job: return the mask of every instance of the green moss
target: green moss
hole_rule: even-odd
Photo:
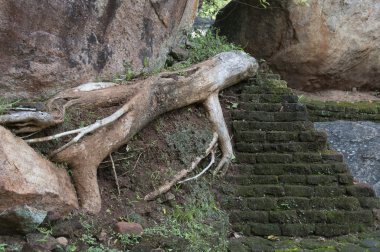
[[[179,159],[185,164],[190,164],[196,156],[202,154],[207,147],[207,144],[211,141],[212,133],[209,129],[200,129],[196,126],[183,123],[177,123],[176,126],[176,132],[166,135],[165,139],[170,148],[174,151],[178,153]]]
[[[175,205],[172,211],[166,212],[163,207],[163,212],[166,213],[165,221],[157,226],[143,230],[146,235],[159,235],[165,237],[179,237],[185,239],[190,244],[186,251],[192,251],[196,252],[201,251],[227,251],[227,238],[229,221],[228,216],[224,211],[220,210],[215,201],[213,194],[210,192],[208,183],[204,180],[200,179],[197,183],[191,185],[190,193],[186,196],[187,204],[179,205]]]
[[[380,101],[358,101],[354,102],[344,101],[324,101],[314,100],[301,95],[299,98],[300,102],[306,105],[309,110],[310,118],[314,121],[324,121],[341,119],[350,120],[359,120],[380,121]]]
[[[9,109],[16,106],[21,100],[17,100],[5,99],[7,98],[0,97],[0,115],[3,114]]]

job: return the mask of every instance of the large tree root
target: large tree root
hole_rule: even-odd
[[[65,162],[71,167],[75,184],[81,205],[85,210],[95,213],[100,212],[101,202],[97,179],[97,168],[102,160],[127,142],[145,126],[163,113],[199,102],[203,103],[207,110],[215,131],[219,136],[219,141],[223,156],[214,173],[226,169],[233,155],[231,143],[218,98],[219,91],[250,77],[256,73],[258,66],[254,58],[242,52],[224,52],[206,61],[180,71],[161,73],[143,80],[138,80],[130,85],[119,85],[112,83],[90,83],[61,92],[46,103],[46,112],[50,119],[48,124],[35,116],[32,121],[26,119],[17,125],[20,132],[31,132],[23,130],[23,126],[31,128],[31,122],[34,130],[40,130],[48,126],[63,122],[66,109],[74,105],[86,108],[108,106],[122,103],[121,108],[109,116],[86,127],[48,137],[26,140],[30,143],[51,140],[70,134],[77,134],[72,140],[54,152],[53,159],[60,162]],[[0,117],[0,124],[9,125],[17,116],[17,112],[12,114]]]

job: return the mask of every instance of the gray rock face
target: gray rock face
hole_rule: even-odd
[[[380,124],[371,122],[358,122],[337,121],[333,122],[314,123],[316,128],[327,131],[328,137],[328,141],[332,147],[343,154],[353,175],[358,181],[372,185],[375,191],[377,196],[380,196]]]
[[[359,87],[371,89],[380,89],[380,2],[376,0],[345,0],[337,1],[309,0],[309,5],[303,5],[295,4],[296,0],[269,0],[271,7],[266,9],[250,7],[260,5],[258,0],[243,0],[237,2],[233,1],[225,7],[217,17],[215,25],[221,29],[222,35],[227,35],[229,39],[243,46],[249,53],[258,58],[264,58],[292,87],[309,91],[328,88],[350,90],[354,87]]]
[[[111,79],[113,75],[124,71],[125,65],[131,65],[135,70],[140,68],[148,62],[152,69],[164,62],[167,52],[177,41],[182,30],[191,26],[197,10],[197,0],[180,0],[176,1],[160,0],[143,1],[139,0],[20,0],[14,1],[0,0],[0,96],[13,97],[20,97],[46,96],[61,90],[100,78]]]
[[[3,211],[0,215],[0,234],[8,234],[21,233],[23,234],[27,233],[32,232],[42,223],[47,215],[47,211],[43,210],[39,210],[25,205],[24,206],[20,206]]]

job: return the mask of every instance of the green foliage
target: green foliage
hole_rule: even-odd
[[[242,50],[240,47],[232,43],[228,42],[226,37],[219,35],[219,31],[210,29],[205,34],[201,31],[195,31],[189,38],[189,42],[194,46],[190,50],[190,56],[189,60],[191,64],[197,63],[207,59],[219,53],[228,51],[237,50]]]
[[[0,243],[0,252],[4,252],[7,246],[8,245],[4,243]]]
[[[210,17],[215,18],[217,12],[230,2],[230,0],[207,0],[205,1],[204,1],[201,9],[199,13],[199,16],[204,17]]]
[[[235,0],[205,0],[199,13],[199,16],[204,17],[209,17],[215,19],[218,12],[223,8],[230,2],[232,2]],[[257,6],[253,6],[251,7],[260,8],[266,8],[270,6],[268,0],[259,0],[259,5]],[[240,4],[243,4],[248,5],[247,3],[243,3],[239,1],[234,1]],[[295,0],[297,1],[302,2],[306,2],[309,0]]]
[[[91,247],[87,249],[87,252],[119,252],[119,250],[113,249],[108,248],[103,245],[104,244],[99,244],[99,245]]]
[[[36,229],[40,232],[40,233],[44,235],[44,237],[39,241],[47,241],[48,237],[52,235],[52,229],[50,228],[40,227]]]
[[[4,113],[6,110],[11,108],[16,105],[20,102],[20,100],[16,100],[12,101],[8,99],[1,97],[0,98],[0,115]]]
[[[297,5],[301,5],[308,6],[310,5],[309,0],[294,0]]]
[[[124,71],[125,77],[123,78],[127,81],[129,81],[135,78],[136,76],[136,74],[131,63],[129,62],[124,62],[124,64],[123,65],[125,70]]]
[[[77,246],[74,244],[70,244],[66,246],[65,251],[66,252],[76,252],[77,250]]]
[[[208,59],[222,52],[237,50],[242,50],[242,48],[232,43],[228,42],[226,37],[219,35],[218,30],[209,29],[206,33],[199,30],[195,30],[188,38],[188,42],[191,46],[189,49],[189,58],[185,61],[176,64],[172,67],[167,67],[168,70],[172,70],[176,71],[190,66],[191,65],[195,64]]]
[[[142,237],[138,235],[126,234],[115,234],[116,238],[123,246],[125,250],[128,246],[132,246],[137,244],[141,242]]]
[[[164,223],[152,228],[145,229],[145,235],[158,235],[166,237],[180,237],[188,241],[190,245],[187,251],[192,251],[196,252],[201,251],[227,251],[228,214],[219,209],[215,202],[214,198],[206,182],[198,182],[192,186],[191,192],[188,195],[188,202],[183,205],[175,205],[172,211],[163,211],[166,215],[166,219]]]

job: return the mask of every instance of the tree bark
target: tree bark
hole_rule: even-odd
[[[258,66],[254,58],[243,52],[234,51],[219,54],[208,60],[183,70],[175,72],[165,72],[155,75],[143,80],[137,80],[131,85],[119,85],[112,83],[88,83],[75,88],[64,91],[47,102],[47,112],[53,119],[51,124],[63,122],[65,111],[69,106],[80,105],[86,107],[99,107],[111,104],[125,103],[120,109],[110,116],[77,131],[76,141],[72,141],[68,144],[54,152],[53,160],[60,162],[65,162],[72,168],[74,181],[82,208],[93,213],[99,212],[101,208],[101,201],[97,179],[97,168],[103,159],[126,143],[145,126],[159,116],[166,112],[199,102],[204,104],[215,129],[219,136],[220,145],[223,153],[222,162],[217,166],[218,171],[227,165],[233,156],[232,147],[218,98],[219,91],[250,77],[256,73]],[[34,120],[34,127],[38,127],[38,120]],[[33,139],[29,142],[39,142]]]

